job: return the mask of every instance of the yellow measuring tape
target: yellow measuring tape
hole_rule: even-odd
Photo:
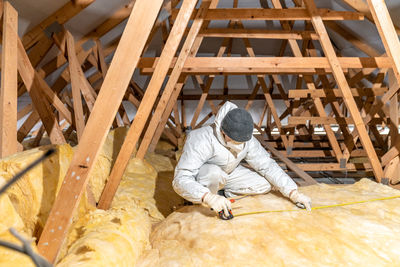
[[[312,210],[315,210],[329,208],[335,207],[352,205],[357,204],[385,200],[400,198],[400,194],[396,196],[381,198],[379,198],[367,200],[351,202],[346,203],[329,205],[314,207],[312,207]],[[289,212],[296,211],[307,211],[304,209],[290,209],[288,210],[280,210],[264,211],[260,211],[250,212],[244,213],[234,214],[235,217],[242,216],[258,214],[267,213]]]

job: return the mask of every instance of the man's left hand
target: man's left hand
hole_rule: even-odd
[[[311,199],[307,196],[303,194],[298,192],[298,190],[293,190],[290,194],[289,196],[290,200],[296,204],[301,204],[307,211],[311,211]]]

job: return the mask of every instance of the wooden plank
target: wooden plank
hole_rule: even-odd
[[[383,0],[367,0],[372,15],[385,48],[386,52],[392,63],[393,72],[398,84],[400,84],[400,42],[389,13],[385,3]],[[384,104],[397,92],[399,88],[393,87],[382,97],[381,102]]]
[[[285,164],[289,169],[293,171],[309,185],[316,184],[318,183],[309,175],[299,168],[299,167],[277,150],[271,145],[264,141],[261,136],[256,136],[260,143],[269,151],[276,157],[281,161],[285,163]],[[264,133],[255,123],[255,128],[262,134]]]
[[[151,1],[142,0],[138,0],[135,5],[126,26],[120,42],[104,81],[98,97],[81,139],[81,141],[75,153],[49,216],[50,220],[47,221],[44,227],[43,232],[39,240],[38,247],[39,252],[51,262],[55,262],[60,248],[62,245],[71,222],[72,217],[79,203],[88,181],[89,174],[96,161],[98,156],[120,104],[143,49],[146,41],[157,16],[163,0],[155,0]]]
[[[154,138],[158,139],[160,136],[164,128],[166,123],[185,81],[186,77],[181,75],[182,70],[184,65],[187,60],[196,55],[199,46],[202,43],[199,41],[201,37],[197,37],[198,33],[203,26],[205,14],[207,13],[209,6],[213,4],[208,1],[203,1],[201,7],[192,25],[189,33],[181,50],[181,51],[185,51],[180,53],[177,61],[171,74],[161,99],[147,130],[139,147],[136,157],[142,160]],[[160,116],[162,120],[159,120]]]
[[[39,40],[29,51],[29,52],[28,56],[30,60],[33,67],[36,68],[45,56],[52,46],[53,45],[53,41],[52,39],[47,37],[48,36],[45,36]]]
[[[304,117],[292,116],[288,118],[288,124],[290,125],[294,125],[305,124],[309,123],[313,125],[317,124],[318,125],[325,125],[338,124],[336,125],[344,124],[342,125],[354,124],[354,122],[353,118],[349,117]],[[369,124],[374,125],[379,124],[383,122],[383,120],[379,118],[373,118],[369,123]]]
[[[198,36],[209,37],[232,38],[241,38],[264,39],[295,39],[299,40],[306,39],[310,39],[317,40],[318,36],[314,32],[308,31],[273,30],[257,29],[243,29],[221,28],[209,28],[200,32]]]
[[[398,97],[398,93],[395,93],[393,97],[390,99],[389,116],[388,124],[390,131],[389,136],[390,134],[390,141],[393,146],[396,142],[398,138],[399,134],[399,108]],[[389,70],[388,73],[388,77],[389,87],[395,87],[399,88],[399,85],[396,80],[394,76],[393,70]]]
[[[327,58],[321,57],[307,57],[303,58],[291,57],[258,57],[254,58],[246,57],[190,57],[185,63],[183,70],[184,73],[188,73],[225,74],[223,73],[241,74],[270,73],[282,73],[287,71],[289,73],[301,73],[304,71],[316,73],[316,68],[323,69],[330,74],[331,67]],[[339,65],[344,69],[381,68],[392,68],[392,61],[387,57],[371,57],[367,58],[351,57],[338,57]],[[143,73],[153,72],[159,58],[142,57],[138,67],[141,68]],[[170,67],[173,69],[176,59]]]
[[[27,49],[34,45],[38,41],[45,35],[44,30],[48,27],[55,22],[58,22],[59,24],[63,24],[73,17],[96,0],[85,0],[83,4],[75,5],[70,2],[68,2],[51,15],[36,26],[23,36],[22,41],[25,49]]]
[[[351,115],[355,122],[355,126],[360,136],[361,141],[365,150],[367,151],[374,173],[376,179],[379,183],[383,176],[383,171],[377,156],[362,119],[344,74],[332,45],[325,27],[320,16],[319,15],[313,0],[305,0],[304,2],[312,17],[311,21],[316,31],[320,37],[320,42],[324,52],[328,59],[336,81],[343,95],[343,99]]]
[[[19,111],[18,110],[17,116],[17,120],[19,120],[23,118],[25,116],[31,112],[32,112],[33,108],[33,107],[32,103],[31,103],[27,105]]]
[[[311,20],[311,16],[309,14],[306,9],[302,8],[274,9],[252,8],[218,8],[214,9],[210,9],[205,18],[205,20],[279,20],[283,21],[302,20]],[[317,12],[321,16],[323,20],[364,20],[364,15],[360,13],[347,11],[338,11],[327,9],[318,9]],[[173,10],[171,17],[175,19],[178,10]]]
[[[288,147],[288,140],[286,135],[282,128],[282,127],[279,116],[276,110],[274,103],[270,94],[269,93],[269,89],[266,84],[265,81],[264,77],[262,77],[258,76],[258,82],[259,82],[264,93],[265,98],[268,105],[271,111],[275,123],[277,127],[283,142],[286,148]]]
[[[303,89],[290,89],[289,88],[288,93],[289,98],[313,98],[317,97],[322,98],[329,97],[326,92],[326,90],[327,90],[336,97],[339,98],[344,97],[339,89],[319,89],[315,90]],[[379,88],[351,88],[352,95],[355,97],[372,96],[382,96],[389,89],[386,87],[383,87]]]
[[[346,168],[341,168],[340,164],[336,163],[305,163],[303,164],[296,164],[296,166],[304,171],[312,172],[331,171],[348,171],[346,172],[353,171],[370,171],[371,167],[370,163],[348,163],[346,164]]]
[[[380,56],[380,54],[378,50],[368,44],[368,43],[351,33],[349,29],[348,29],[343,25],[339,25],[338,23],[331,21],[324,22],[328,28],[334,31],[338,34],[342,36],[345,40],[349,42],[354,46],[367,55],[371,57],[375,57]]]
[[[121,23],[126,19],[128,18],[131,13],[133,7],[135,2],[135,0],[133,0],[112,14],[103,22],[94,29],[88,33],[77,42],[76,42],[75,46],[77,47],[77,52],[79,52],[83,49],[82,46],[83,44],[92,39],[97,40],[104,35],[110,31],[115,27]]]
[[[75,53],[74,38],[67,30],[66,35],[66,41],[68,54],[70,75],[71,77],[71,86],[72,92],[74,113],[75,119],[75,125],[77,134],[78,142],[80,141],[85,127],[85,124],[83,111],[81,91],[81,77],[78,71],[82,71],[78,62],[76,58]],[[80,74],[83,75],[83,73]]]
[[[393,72],[396,79],[400,85],[400,42],[397,35],[392,21],[391,20],[390,15],[384,2],[385,1],[368,0],[368,4],[370,8],[373,19],[376,25],[381,38],[388,56],[392,62],[392,66],[388,68],[393,68]],[[381,99],[377,99],[372,108],[367,116],[366,121],[370,120],[374,115],[376,113],[389,101],[398,90],[396,87],[392,87]]]
[[[30,95],[35,108],[39,114],[45,128],[53,144],[62,144],[66,142],[63,135],[61,130],[59,127],[58,122],[47,99],[41,95],[46,92],[42,90],[45,83],[42,79],[33,68],[31,64],[20,39],[18,39],[18,70]]]
[[[165,110],[162,115],[161,120],[158,124],[154,133],[147,131],[146,133],[147,137],[152,142],[141,145],[138,149],[142,152],[138,155],[145,155],[147,148],[144,147],[147,146],[151,152],[155,150],[156,145],[159,139],[167,121],[168,117],[172,110],[173,106],[175,102],[178,97],[187,77],[186,75],[180,75],[179,79],[175,85],[174,91],[168,100],[168,104],[166,105]],[[186,60],[196,56],[204,37],[200,36],[197,34],[188,57]],[[229,44],[225,39],[217,54],[223,53]],[[214,9],[217,7],[219,0],[212,0],[209,9]],[[208,27],[209,23],[208,21],[204,21],[200,23],[202,24],[200,31]],[[213,111],[215,110],[211,100],[209,103]],[[201,125],[202,122],[198,123]]]
[[[179,14],[178,19],[173,26],[173,27],[161,55],[160,60],[156,67],[155,72],[152,77],[133,121],[118,155],[106,185],[99,201],[98,207],[104,209],[108,209],[110,206],[121,179],[129,160],[130,156],[135,148],[139,138],[147,121],[156,99],[166,76],[168,69],[181,41],[184,31],[187,26],[191,14],[198,0],[185,0],[183,4],[184,5]],[[159,102],[159,105],[165,102],[165,95],[168,94],[168,86],[175,78],[171,75],[168,81],[167,86],[163,93],[162,97]],[[160,113],[156,111],[152,118],[158,119],[162,116],[156,114]],[[185,55],[185,46],[181,51],[180,55]],[[178,59],[178,65],[184,65],[184,60],[181,64]]]
[[[8,1],[5,1],[3,7],[4,11],[2,44],[1,77],[0,108],[0,159],[16,153],[18,149],[17,134],[17,95],[18,87],[17,64],[17,51],[18,29],[18,13]]]
[[[108,67],[105,61],[105,57],[103,49],[101,44],[99,40],[96,40],[96,44],[98,57],[98,61],[100,66],[100,68],[103,78],[105,78],[108,68]]]
[[[211,86],[215,76],[209,76],[207,83],[203,89],[203,92],[197,106],[191,122],[190,126],[194,129],[195,126],[198,118],[203,108],[205,102],[207,98],[209,90]]]
[[[332,130],[328,125],[324,125],[325,132],[331,144],[336,156],[337,160],[339,161],[343,158],[343,154]],[[295,40],[287,40],[291,48],[292,52],[294,56],[299,58],[303,58],[302,53],[298,44]],[[322,117],[326,117],[325,109],[320,98],[314,98],[314,105],[318,115]],[[309,90],[316,90],[313,77],[309,76],[304,76],[303,78]],[[282,9],[282,6],[279,0],[272,0],[274,7],[278,9]],[[291,29],[290,25],[286,22],[281,22],[283,29]],[[316,72],[321,72],[318,68]]]
[[[28,117],[20,127],[18,130],[17,136],[18,142],[22,142],[25,138],[30,132],[35,125],[40,121],[40,117],[38,113],[34,110]]]
[[[372,22],[374,22],[374,19],[371,14],[370,9],[364,0],[341,0],[343,1],[351,7],[358,12],[363,13],[366,18]],[[400,35],[400,28],[395,25],[394,24],[397,34]]]

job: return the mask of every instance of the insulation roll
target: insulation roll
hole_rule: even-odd
[[[274,192],[263,195],[251,196],[239,200],[232,204],[234,215],[266,211],[279,211],[238,216],[228,221],[219,220],[209,208],[198,205],[185,207],[173,213],[157,226],[150,236],[152,250],[146,251],[136,266],[302,266],[400,266],[400,259],[398,252],[400,248],[400,198],[394,198],[382,200],[378,199],[400,195],[400,191],[365,179],[353,185],[338,186],[322,184],[299,188],[302,192],[310,196],[314,207],[329,206],[309,212],[299,209],[279,193]],[[330,207],[330,205],[358,202],[367,200],[367,202]]]

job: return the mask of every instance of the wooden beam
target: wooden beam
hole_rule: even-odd
[[[359,112],[351,91],[332,45],[325,27],[315,5],[314,0],[303,0],[312,17],[311,21],[316,31],[320,37],[320,42],[323,50],[328,59],[336,81],[343,95],[343,99],[351,115],[355,122],[355,126],[360,136],[361,141],[365,150],[367,151],[374,173],[376,179],[379,183],[383,177],[383,171],[371,141],[369,137],[361,116]]]
[[[318,183],[309,175],[299,168],[299,167],[277,150],[271,145],[264,141],[261,136],[257,136],[261,144],[276,157],[281,161],[285,163],[285,164],[289,169],[293,171],[309,185],[316,184]],[[255,128],[262,134],[264,133],[255,123]]]
[[[250,74],[275,73],[302,73],[306,72],[315,73],[317,69],[324,69],[328,74],[332,71],[327,58],[321,57],[306,57],[302,58],[292,57],[258,57],[254,58],[246,57],[190,57],[185,63],[183,70],[184,73],[211,74],[223,74],[227,73],[238,74]],[[391,68],[392,64],[391,60],[387,57],[364,58],[352,57],[338,57],[339,64],[343,69],[382,68]],[[138,67],[141,68],[143,73],[153,72],[159,58],[142,57]],[[169,67],[173,68],[175,62]]]
[[[88,41],[92,39],[94,40],[98,40],[99,38],[107,33],[126,19],[128,18],[136,1],[132,0],[131,2],[126,5],[123,6],[123,7],[112,14],[103,22],[98,26],[79,40],[76,44],[76,47],[78,47],[81,49],[82,45]]]
[[[55,262],[60,249],[63,243],[74,213],[88,182],[89,175],[103,145],[108,132],[125,92],[143,49],[146,41],[162,4],[162,0],[156,0],[150,1],[142,0],[138,0],[133,9],[107,74],[92,112],[90,116],[78,147],[75,153],[49,216],[51,219],[46,222],[38,244],[38,250],[43,255],[51,262]]]
[[[185,0],[178,16],[178,18],[173,27],[161,55],[160,60],[156,67],[155,72],[152,77],[133,121],[127,135],[126,139],[123,144],[119,153],[99,202],[98,207],[104,209],[108,209],[110,206],[120,181],[128,163],[130,156],[135,148],[139,138],[147,121],[165,78],[172,60],[178,48],[180,42],[183,36],[184,30],[187,26],[191,14],[198,0]],[[162,96],[168,92],[165,88]],[[175,78],[171,76],[168,83]],[[183,48],[181,54],[185,54],[185,53]],[[162,103],[163,99],[161,99],[159,103]],[[179,63],[183,65],[184,62]]]
[[[385,3],[383,0],[367,0],[373,17],[379,33],[385,48],[386,52],[392,63],[393,72],[398,84],[400,84],[400,42],[389,13]],[[382,98],[382,103],[384,104],[397,92],[399,88],[393,87]]]
[[[366,18],[372,22],[374,22],[374,19],[371,14],[370,9],[365,1],[361,0],[341,0],[358,12],[362,13]],[[396,31],[399,36],[400,34],[400,28],[396,26],[395,27]]]
[[[36,124],[40,121],[40,117],[38,113],[34,110],[28,117],[20,127],[18,130],[17,136],[18,142],[22,142]]]
[[[300,40],[305,39],[310,39],[317,40],[318,36],[314,32],[308,31],[273,30],[257,29],[242,29],[220,28],[209,28],[200,32],[198,36],[209,37],[232,38],[241,38],[264,39],[296,39]]]
[[[45,128],[53,144],[62,144],[66,142],[62,133],[61,129],[59,127],[58,122],[48,101],[46,98],[43,98],[43,94],[46,91],[40,90],[46,88],[43,87],[43,83],[47,85],[38,74],[34,69],[31,64],[20,39],[18,39],[18,70],[21,77],[30,95],[35,108],[39,114]]]
[[[17,64],[17,60],[18,22],[18,13],[8,1],[5,1],[3,6],[4,12],[2,39],[1,78],[0,107],[0,158],[4,158],[17,152],[18,148],[17,133],[17,95],[18,87]]]
[[[371,167],[370,163],[348,163],[346,164],[346,168],[342,168],[340,164],[336,163],[306,163],[302,164],[297,164],[295,165],[304,171],[312,172],[331,171],[343,171],[341,172],[347,171],[345,172],[354,171],[371,171]]]
[[[71,88],[72,92],[74,113],[75,119],[75,123],[78,141],[79,142],[82,136],[85,126],[84,116],[83,111],[81,91],[80,86],[81,88],[81,77],[78,70],[82,71],[78,62],[76,58],[75,53],[74,38],[67,30],[66,35],[66,42],[68,54],[69,64],[69,68],[71,79]]]
[[[47,18],[40,23],[27,33],[23,36],[22,41],[25,49],[29,49],[32,46],[38,41],[45,35],[44,31],[52,24],[56,22],[60,24],[63,24],[73,17],[88,6],[96,0],[86,0],[78,5],[74,5],[72,2],[68,2]]]
[[[288,118],[288,124],[291,125],[307,124],[309,122],[310,124],[325,125],[338,124],[336,125],[344,124],[342,125],[354,124],[354,122],[353,118],[349,117],[303,117],[293,116]],[[379,118],[373,118],[368,124],[375,125],[383,122],[383,120]]]
[[[205,20],[279,20],[283,21],[304,20],[311,20],[311,17],[305,8],[300,8],[277,9],[249,8],[217,8],[215,9],[210,9],[205,18]],[[338,11],[327,9],[318,9],[318,13],[322,18],[324,20],[364,20],[364,15],[360,13],[347,11]],[[174,9],[172,13],[172,19],[175,19],[178,10]]]
[[[140,159],[143,159],[156,132],[158,130],[157,134],[162,134],[159,129],[163,129],[166,123],[176,101],[183,86],[183,81],[179,82],[180,78],[184,80],[181,76],[182,70],[185,63],[190,57],[190,55],[194,56],[197,52],[198,47],[201,42],[196,43],[196,38],[203,25],[205,16],[211,3],[210,1],[203,1],[200,9],[198,12],[183,46],[173,70],[170,76],[159,103],[147,130],[139,147],[136,157]],[[192,51],[194,46],[196,51]]]
[[[289,89],[288,94],[289,98],[312,98],[317,97],[322,98],[329,97],[324,89],[311,90],[307,89]],[[372,96],[381,96],[389,89],[386,87],[383,87],[379,88],[351,88],[352,95],[355,97]],[[339,89],[328,89],[335,97],[339,98],[344,97]]]
[[[162,114],[161,120],[155,128],[154,132],[147,131],[145,137],[147,138],[143,144],[143,141],[139,148],[140,152],[137,153],[137,157],[142,157],[146,152],[149,148],[151,152],[154,150],[168,119],[170,113],[172,112],[173,106],[179,95],[182,89],[187,78],[187,76],[182,74],[182,68],[180,65],[179,68],[175,68],[176,76],[179,72],[179,77],[175,84],[171,84],[170,87],[173,92],[168,96],[166,96],[167,104],[159,108],[163,109]],[[195,27],[191,26],[191,32],[197,31],[195,39],[191,47],[187,47],[190,51],[188,57],[185,59],[187,60],[196,56],[202,42],[204,38],[198,35],[199,31],[208,27],[209,23],[203,19],[205,18],[198,15],[195,22],[196,22]],[[217,7],[219,0],[211,0],[210,4],[209,9],[213,9]],[[222,53],[226,48],[224,46],[225,42],[224,42],[218,53]],[[189,40],[192,41],[188,36],[185,43]],[[210,105],[214,111],[211,100]]]

